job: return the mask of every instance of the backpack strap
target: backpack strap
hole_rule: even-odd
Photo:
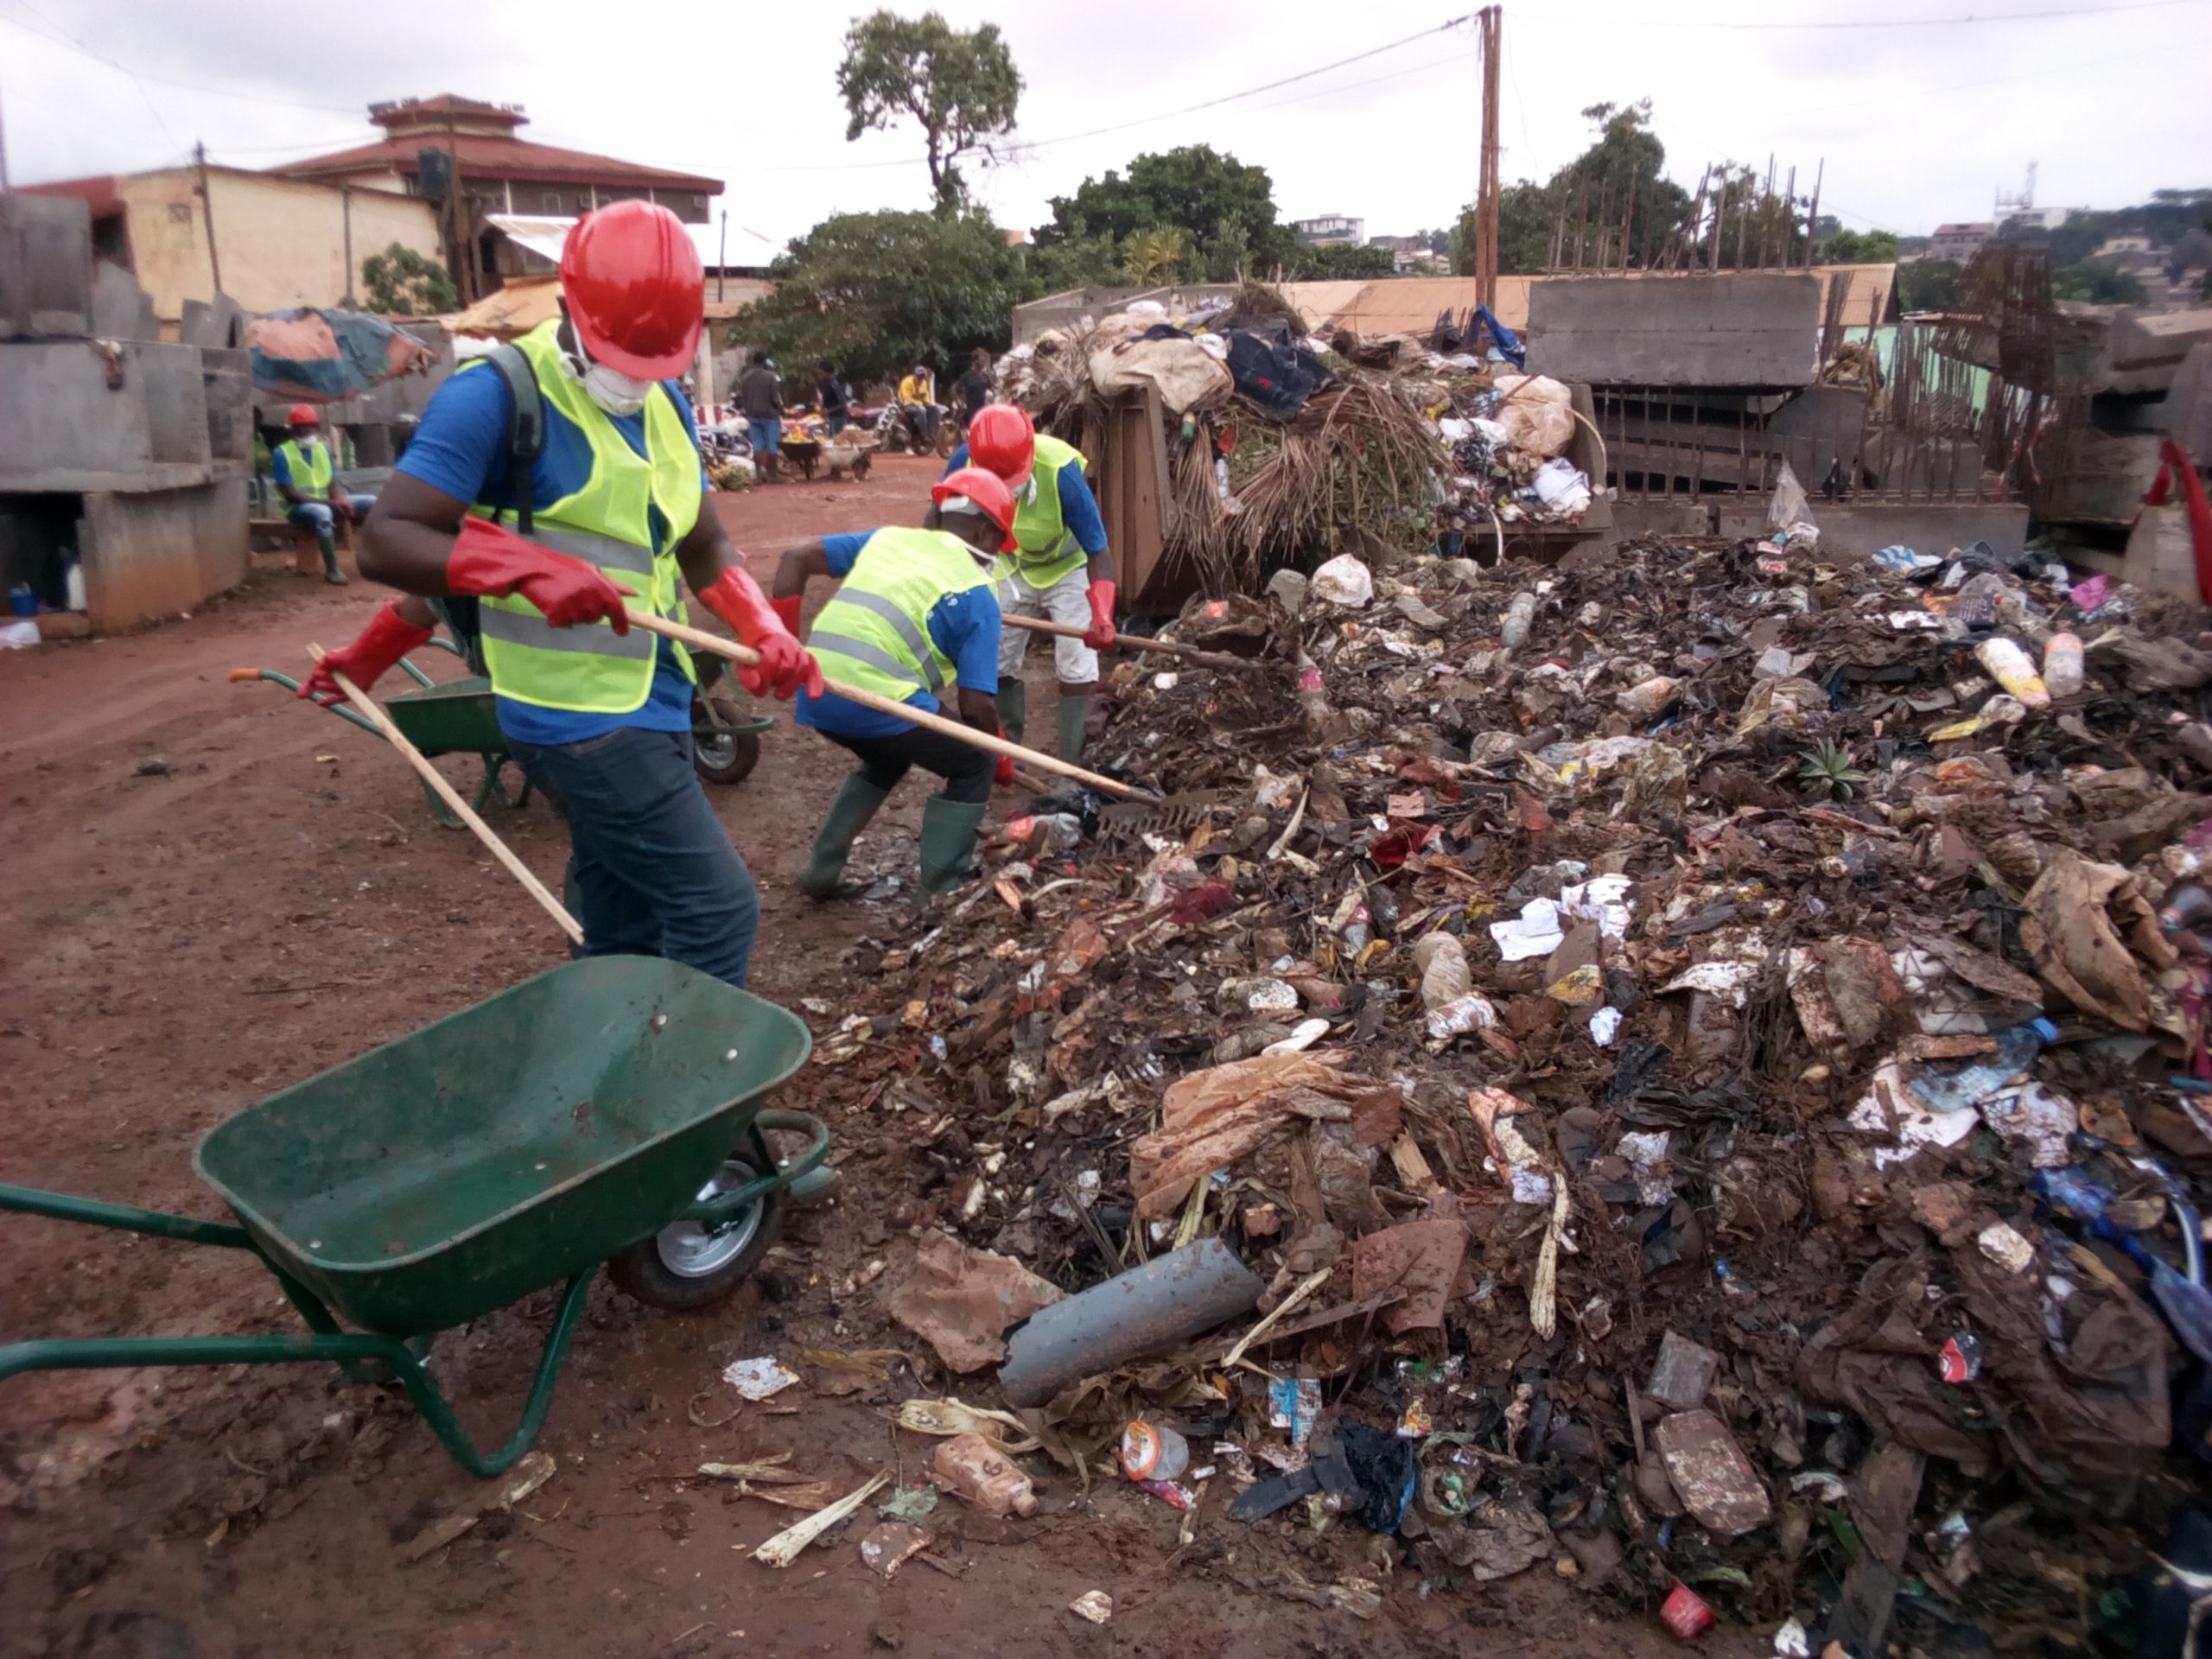
[[[493,346],[484,357],[505,380],[511,395],[505,448],[510,462],[505,505],[514,509],[520,534],[531,535],[534,522],[531,485],[531,470],[545,446],[546,429],[542,392],[528,359],[519,348],[504,341]]]

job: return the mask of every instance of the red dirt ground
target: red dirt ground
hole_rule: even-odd
[[[939,1508],[940,1544],[886,1584],[860,1563],[852,1532],[779,1573],[747,1554],[795,1515],[690,1477],[698,1463],[791,1452],[796,1468],[845,1485],[887,1466],[914,1478],[930,1450],[861,1396],[742,1409],[718,1378],[729,1359],[805,1346],[865,1346],[879,1328],[865,1294],[839,1305],[881,1234],[862,1177],[834,1210],[798,1222],[760,1277],[721,1307],[688,1317],[647,1310],[598,1281],[539,1444],[559,1466],[542,1492],[414,1565],[402,1552],[427,1522],[488,1503],[404,1402],[315,1366],[35,1374],[0,1389],[1,1653],[86,1656],[663,1656],[995,1652],[1001,1655],[1657,1654],[1675,1649],[1649,1622],[1600,1623],[1538,1571],[1479,1599],[1420,1599],[1407,1572],[1387,1577],[1385,1611],[1373,1623],[1250,1590],[1255,1553],[1212,1494],[1192,1546],[1177,1549],[1178,1515],[1131,1491],[1050,1481],[1039,1517],[999,1523]],[[219,1207],[190,1174],[198,1136],[252,1101],[487,996],[562,959],[559,937],[469,836],[437,830],[404,766],[372,739],[265,686],[226,683],[233,665],[301,668],[307,642],[348,639],[383,596],[266,571],[204,611],[136,636],[0,655],[0,790],[10,830],[0,974],[0,1165],[10,1181],[215,1217]],[[271,1280],[243,1255],[3,1215],[10,1270],[0,1287],[0,1337],[217,1333],[296,1329]],[[783,1003],[841,995],[840,956],[881,913],[808,906],[790,885],[844,764],[840,752],[779,720],[749,781],[712,794],[764,897],[753,988]],[[779,548],[804,536],[915,519],[933,463],[887,460],[866,483],[787,485],[715,503],[764,580]],[[547,1294],[440,1338],[432,1365],[464,1419],[489,1443],[512,1425],[550,1310]],[[525,861],[557,889],[566,838],[543,804],[493,817]],[[906,785],[855,861],[911,874],[923,783]],[[1091,1587],[1115,1597],[1113,1623],[1094,1629],[1065,1610]],[[1049,658],[1032,669],[1046,708]]]

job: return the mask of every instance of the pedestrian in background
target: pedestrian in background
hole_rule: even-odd
[[[780,378],[766,352],[756,350],[750,354],[748,369],[739,383],[740,409],[748,425],[750,441],[755,461],[766,480],[773,481],[780,478],[780,439],[784,401]]]

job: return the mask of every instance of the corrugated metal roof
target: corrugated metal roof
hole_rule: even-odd
[[[718,195],[725,187],[721,180],[665,169],[517,138],[462,132],[452,138],[462,174],[556,182],[658,188]],[[444,143],[426,142],[426,137],[384,139],[318,157],[283,164],[269,171],[296,177],[333,176],[387,169],[409,177],[416,172],[418,151],[425,148],[445,148]]]
[[[565,216],[489,213],[484,221],[534,254],[557,264],[575,218]],[[750,267],[766,265],[785,251],[765,234],[741,226],[730,226],[732,264]],[[710,270],[716,269],[723,240],[720,226],[687,223],[684,227],[699,253],[702,265]]]

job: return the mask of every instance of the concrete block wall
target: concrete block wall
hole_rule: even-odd
[[[243,581],[248,564],[248,481],[228,477],[181,488],[137,493],[97,492],[86,494],[79,542],[86,583],[87,619],[94,632],[108,632],[195,608],[207,598]]]
[[[1688,387],[1782,388],[1809,385],[1815,375],[1822,292],[1821,278],[1806,272],[1731,272],[1628,280],[1596,276],[1547,278],[1530,285],[1528,344],[1529,369],[1552,377],[1597,385]]]
[[[79,339],[0,343],[0,491],[23,492],[155,489],[200,483],[243,465],[232,456],[219,461],[213,452],[203,354],[196,346],[140,341],[109,342]]]
[[[92,334],[93,267],[88,204],[81,200],[42,198],[0,194],[0,339],[81,336]]]

